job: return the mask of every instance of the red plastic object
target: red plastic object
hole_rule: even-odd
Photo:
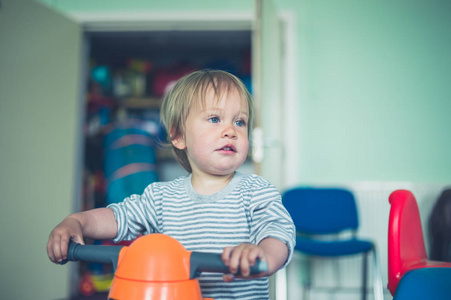
[[[156,97],[162,97],[166,92],[171,83],[175,83],[179,79],[185,75],[192,72],[198,68],[196,66],[184,65],[178,65],[172,68],[161,70],[156,70],[153,83],[153,95]]]
[[[166,300],[184,299],[187,300],[207,300],[207,298],[202,298],[198,279],[190,279],[190,258],[191,252],[186,250],[179,242],[174,239],[162,234],[152,234],[142,238],[138,239],[128,247],[123,247],[119,255],[118,265],[108,297],[110,299],[132,300],[139,299]]]
[[[79,289],[82,295],[86,296],[90,296],[94,294],[95,292],[95,287],[91,277],[89,273],[83,275],[79,284]]]
[[[451,268],[451,263],[428,260],[425,247],[423,234],[418,206],[414,196],[409,190],[396,190],[390,195],[389,200],[391,206],[389,219],[388,240],[388,288],[393,296],[394,295],[399,282],[406,272],[415,269],[433,267],[444,267]]]

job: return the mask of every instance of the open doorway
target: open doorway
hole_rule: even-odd
[[[218,21],[209,16],[202,22],[202,16],[194,20],[177,20],[174,16],[168,17],[169,21],[164,21],[164,17],[159,16],[160,22],[153,22],[122,20],[118,22],[110,21],[86,21],[83,25],[87,43],[87,70],[85,80],[90,80],[90,85],[86,94],[89,102],[89,92],[102,90],[102,80],[92,83],[91,76],[97,72],[100,79],[106,75],[104,84],[109,85],[109,91],[104,96],[111,98],[107,114],[96,106],[92,111],[86,110],[85,119],[85,130],[93,130],[95,153],[87,153],[90,142],[86,141],[86,152],[84,164],[88,161],[87,157],[96,157],[97,168],[103,168],[103,146],[99,142],[104,139],[105,130],[99,130],[102,126],[102,117],[107,119],[107,124],[130,117],[144,118],[152,124],[146,128],[151,128],[159,137],[163,136],[155,125],[158,118],[162,87],[155,84],[157,78],[166,77],[166,85],[177,68],[182,71],[192,68],[218,68],[233,72],[246,82],[250,90],[252,90],[252,77],[250,73],[252,57],[253,16],[247,16],[238,18],[223,16]],[[294,98],[293,69],[295,60],[287,56],[293,54],[293,40],[284,43],[285,47],[281,64],[285,72],[281,75],[288,80],[282,80],[285,91],[284,99],[288,111],[292,108],[291,104]],[[158,180],[171,180],[185,172],[167,153],[156,147],[155,152],[156,171]],[[284,22],[282,38],[286,39],[288,35],[294,32],[294,22],[289,13],[282,16]],[[94,178],[88,184],[85,176],[84,191],[95,191],[94,183],[99,181]],[[254,163],[249,159],[243,168],[245,173],[254,173]],[[92,196],[84,206],[99,205]],[[105,195],[100,195],[100,199],[105,200]]]
[[[232,73],[241,79],[252,93],[251,62],[251,44],[252,32],[248,30],[218,30],[116,31],[85,31],[85,38],[87,51],[87,71],[84,79],[87,84],[84,124],[84,149],[81,209],[86,210],[119,202],[131,194],[141,194],[147,185],[155,181],[169,181],[186,174],[185,170],[178,164],[167,149],[161,145],[166,141],[166,134],[160,122],[159,113],[162,98],[166,90],[178,79],[189,72],[200,69],[221,69]],[[80,287],[89,287],[96,292],[103,292],[101,282],[105,282],[106,289],[108,278],[112,278],[112,269],[92,263],[82,263],[78,272],[81,281],[94,280],[94,284],[81,284]],[[240,171],[253,174],[253,164],[250,156]],[[81,289],[79,293],[89,294],[94,291]],[[88,243],[105,243],[105,241],[88,241]]]

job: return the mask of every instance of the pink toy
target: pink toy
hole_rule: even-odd
[[[420,216],[418,206],[414,196],[409,190],[396,190],[390,195],[389,200],[391,206],[389,219],[388,240],[388,288],[393,296],[394,295],[400,280],[408,272],[416,269],[438,267],[451,268],[451,263],[429,260],[426,253]]]

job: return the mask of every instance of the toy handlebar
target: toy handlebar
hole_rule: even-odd
[[[191,278],[198,277],[199,273],[203,272],[226,273],[230,273],[229,267],[225,265],[221,258],[221,254],[214,253],[210,253],[198,252],[192,251],[190,259]],[[268,267],[267,262],[263,262],[257,259],[255,265],[250,267],[250,274],[258,274],[267,271]],[[240,273],[240,269],[238,269],[237,273]]]
[[[70,242],[68,248],[67,260],[64,261],[60,264],[64,264],[68,261],[82,261],[112,264],[115,271],[116,270],[120,251],[126,246],[83,245],[76,243]],[[198,277],[200,273],[204,272],[223,273],[229,273],[229,267],[225,265],[221,258],[221,254],[215,253],[209,253],[192,251],[190,258],[190,278]],[[250,274],[258,274],[268,270],[267,262],[261,261],[258,258],[255,265],[250,267]],[[240,269],[236,272],[240,274]]]
[[[202,297],[198,277],[202,272],[229,273],[229,268],[222,262],[221,254],[187,251],[182,244],[170,236],[158,233],[141,236],[128,246],[109,246],[85,245],[70,243],[68,250],[67,261],[86,261],[113,264],[115,271],[114,277],[107,299],[136,300],[146,299],[151,300],[179,299],[188,300],[201,300],[212,299]],[[266,262],[257,261],[255,265],[250,268],[251,274],[257,274],[267,271],[268,267]]]
[[[102,263],[109,264],[113,264],[114,270],[116,269],[119,255],[120,252],[124,246],[113,246],[83,245],[76,243],[70,242],[68,247],[67,260],[62,262],[62,265],[68,261],[82,261]]]

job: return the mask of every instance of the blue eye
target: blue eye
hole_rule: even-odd
[[[246,122],[243,120],[239,120],[235,121],[235,123],[238,127],[242,127],[246,125]]]
[[[208,120],[209,122],[214,123],[218,123],[219,122],[219,118],[217,117],[210,117]]]

